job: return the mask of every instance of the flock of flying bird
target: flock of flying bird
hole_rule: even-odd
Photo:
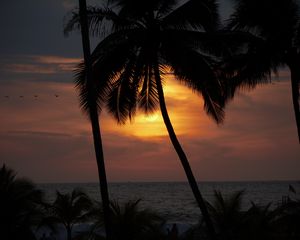
[[[33,96],[36,100],[39,96],[37,95],[33,95]],[[8,98],[7,99],[11,97],[9,95],[5,95],[7,96],[4,96],[4,98]],[[25,98],[25,96],[24,95],[20,95],[19,98]],[[59,96],[58,94],[54,94],[54,95],[57,99]]]

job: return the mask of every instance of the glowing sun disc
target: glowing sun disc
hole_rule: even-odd
[[[150,115],[146,116],[145,115],[145,120],[148,122],[155,122],[158,118],[159,117],[157,113],[153,114]]]

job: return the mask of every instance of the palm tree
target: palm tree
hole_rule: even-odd
[[[74,189],[71,193],[63,194],[58,191],[56,193],[56,198],[54,202],[50,206],[48,209],[48,216],[45,217],[41,225],[52,226],[55,224],[63,224],[66,230],[67,234],[67,239],[70,240],[72,239],[72,229],[74,225],[78,223],[82,223],[88,220],[89,216],[89,212],[92,206],[92,202],[86,194],[80,190]]]
[[[99,122],[98,111],[98,98],[96,90],[96,87],[92,78],[92,65],[90,50],[90,44],[88,30],[88,24],[86,6],[86,0],[79,0],[79,23],[81,26],[82,43],[84,56],[84,63],[86,70],[85,83],[81,87],[80,95],[83,108],[89,117],[91,122],[96,159],[98,171],[98,175],[100,184],[100,188],[101,196],[103,204],[105,224],[104,225],[106,233],[107,239],[111,240],[111,233],[109,217],[109,198],[107,181],[103,150],[102,141]]]
[[[238,191],[232,194],[225,198],[220,191],[214,191],[214,201],[211,203],[207,202],[210,215],[213,221],[220,239],[243,239],[243,236],[241,236],[241,232],[243,227],[243,222],[244,214],[242,211],[242,198],[245,191]]]
[[[91,34],[104,34],[103,38],[93,52],[91,56],[91,60],[96,96],[95,102],[100,110],[104,104],[119,123],[125,123],[127,119],[132,119],[138,108],[142,109],[146,114],[150,114],[159,107],[171,141],[177,153],[185,172],[195,198],[201,210],[211,237],[214,238],[214,231],[203,199],[187,158],[177,138],[169,117],[165,101],[163,87],[163,75],[170,71],[185,85],[203,96],[207,113],[218,123],[222,122],[224,116],[223,111],[224,101],[221,83],[214,68],[217,58],[211,55],[212,48],[209,44],[211,35],[218,26],[217,3],[213,0],[189,0],[183,4],[175,0],[149,0],[145,1],[133,0],[110,0],[115,4],[112,8],[108,5],[98,8],[94,7],[88,8],[88,16]],[[82,63],[77,70],[77,86],[81,94],[81,104],[87,110],[89,102],[86,77],[88,69]],[[78,15],[75,11],[65,28],[65,32],[69,32],[80,27]]]
[[[43,202],[43,195],[42,191],[37,189],[35,185],[30,181],[26,179],[16,177],[16,173],[12,170],[3,165],[0,171],[0,238],[4,240],[16,240],[21,239],[32,240],[36,239],[34,234],[31,228],[37,225],[42,216]]]
[[[244,47],[240,48],[231,60],[227,59],[226,61],[229,68],[234,74],[237,79],[240,86],[255,87],[258,83],[268,82],[271,78],[271,72],[276,73],[281,67],[288,66],[291,76],[292,96],[295,115],[297,126],[299,141],[300,143],[300,113],[299,104],[300,100],[299,96],[300,82],[300,11],[298,2],[295,0],[233,0],[236,4],[235,9],[229,20],[228,28],[235,31],[246,33],[252,36],[251,41],[243,43]]]
[[[300,231],[299,227],[300,223],[300,199],[294,198],[296,199],[289,199],[286,203],[281,206],[279,206],[277,211],[280,213],[278,218],[276,222],[275,222],[277,230],[280,233],[288,239],[299,239],[300,235]]]
[[[262,240],[271,239],[269,240],[278,239],[286,239],[286,236],[282,236],[278,231],[281,227],[280,225],[276,225],[277,220],[280,215],[280,209],[276,208],[272,209],[272,203],[266,204],[268,205],[262,206],[258,205],[252,202],[250,207],[245,214],[245,234],[246,232],[245,239],[253,240],[252,239]]]
[[[114,239],[119,240],[136,240],[140,239],[149,240],[158,240],[162,238],[164,234],[162,232],[164,223],[165,223],[164,219],[155,212],[149,209],[140,209],[139,205],[141,200],[140,199],[133,201],[129,201],[121,204],[116,201],[110,201],[111,217],[111,223],[113,227],[113,235]],[[91,236],[96,237],[101,229],[103,225],[103,207],[97,203],[93,211],[95,222],[92,228],[92,232]]]

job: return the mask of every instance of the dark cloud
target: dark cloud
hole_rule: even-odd
[[[8,55],[1,59],[0,60],[0,82],[7,83],[13,80],[20,82],[37,81],[60,82],[72,82],[74,73],[73,71],[81,60],[82,59],[76,58],[69,58],[57,56],[47,55]]]

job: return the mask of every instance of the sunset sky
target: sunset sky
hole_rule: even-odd
[[[77,0],[0,0],[0,27],[1,31],[0,48],[0,164],[4,163],[17,171],[19,175],[28,177],[37,182],[97,182],[97,173],[92,140],[90,123],[80,110],[77,96],[72,79],[72,70],[82,57],[80,34],[73,33],[68,39],[63,37],[63,20],[69,10],[77,5]],[[300,148],[298,143],[295,120],[293,113],[289,72],[283,69],[278,76],[274,76],[272,84],[261,86],[250,92],[240,92],[227,107],[225,122],[221,125],[216,124],[203,112],[203,100],[190,90],[181,85],[170,75],[166,77],[165,92],[170,116],[177,134],[187,154],[197,179],[202,181],[237,180],[300,180]],[[151,116],[145,116],[139,112],[133,122],[120,127],[107,113],[103,112],[100,119],[102,131],[108,181],[185,181],[185,176],[176,154],[170,142],[159,112]],[[223,17],[228,15],[229,5],[221,3]]]

